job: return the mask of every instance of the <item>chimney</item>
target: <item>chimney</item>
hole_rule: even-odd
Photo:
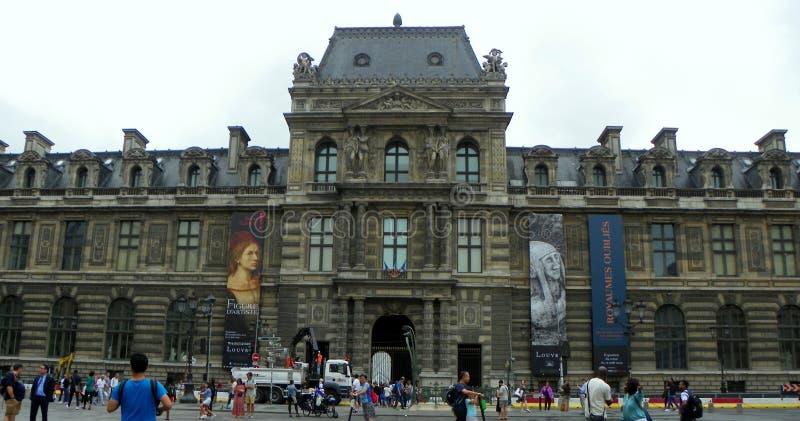
[[[658,133],[651,141],[654,147],[661,147],[668,150],[673,154],[677,154],[676,137],[676,133],[679,128],[673,128],[663,127]]]
[[[787,132],[787,130],[773,129],[766,134],[757,141],[755,143],[758,147],[760,154],[770,150],[777,149],[786,152],[785,139],[785,135]]]
[[[37,131],[23,131],[26,137],[24,151],[34,151],[43,157],[51,151],[51,147],[54,146],[54,143]]]
[[[238,158],[243,154],[247,147],[250,140],[250,137],[242,126],[228,126],[229,132],[228,166],[226,170],[230,173],[235,173],[238,169]]]
[[[1,140],[0,141],[0,154],[5,154],[6,152],[6,148],[10,146]]]
[[[604,130],[597,140],[600,145],[610,150],[615,156],[615,171],[618,175],[622,173],[621,152],[621,145],[620,134],[623,126],[606,126]]]
[[[124,136],[123,153],[133,149],[140,149],[145,150],[146,146],[149,142],[144,135],[134,128],[128,129],[122,129]]]

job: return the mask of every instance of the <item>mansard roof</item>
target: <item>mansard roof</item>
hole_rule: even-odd
[[[318,77],[321,81],[330,80],[426,80],[445,79],[480,81],[482,73],[480,65],[467,37],[464,26],[455,27],[386,27],[336,28],[317,70]]]

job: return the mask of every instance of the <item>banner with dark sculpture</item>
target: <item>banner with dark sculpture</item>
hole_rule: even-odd
[[[567,339],[566,334],[566,322],[565,271],[562,255],[564,245],[563,228],[563,216],[559,214],[531,214],[529,219],[530,291],[531,321],[531,366],[533,376],[558,376],[563,367],[561,359],[561,354]]]
[[[229,239],[227,294],[225,305],[224,351],[222,361],[225,368],[252,366],[252,355],[256,350],[256,336],[260,305],[260,274],[264,245],[263,235],[266,224],[266,214],[263,210],[255,212],[237,212],[232,215]]]
[[[628,365],[628,338],[625,334],[624,326],[627,322],[625,314],[622,310],[616,319],[613,314],[613,304],[624,303],[626,296],[626,279],[624,267],[623,223],[621,215],[591,214],[588,221],[591,274],[592,314],[593,367],[606,366],[610,375],[625,375]]]

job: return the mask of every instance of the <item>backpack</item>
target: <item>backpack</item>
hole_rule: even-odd
[[[370,392],[371,396],[371,400],[373,404],[376,404],[378,401],[378,396],[375,391],[371,388]]]
[[[151,378],[150,383],[153,400],[157,415],[160,415],[160,412],[158,411],[160,402],[157,396],[157,388],[156,381]],[[127,380],[123,380],[119,385],[118,396],[117,396],[120,408],[122,406],[124,386]]]
[[[692,418],[703,418],[703,407],[702,400],[697,396],[690,392],[685,409],[686,413]]]
[[[455,406],[457,402],[458,398],[458,395],[455,388],[455,385],[451,385],[448,389],[446,393],[445,398],[446,403],[450,406]]]

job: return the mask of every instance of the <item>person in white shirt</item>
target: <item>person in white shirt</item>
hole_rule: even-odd
[[[359,376],[354,376],[352,384],[352,393],[356,394],[362,390],[362,386],[359,380]],[[356,397],[351,400],[351,405],[353,408],[354,413],[357,413],[360,406],[359,400]]]
[[[610,386],[606,383],[607,373],[607,368],[600,365],[596,371],[596,376],[586,383],[586,392],[587,396],[586,403],[586,407],[584,413],[587,420],[592,421],[599,420],[597,421],[605,420],[606,406],[610,406],[612,403],[611,391]]]

